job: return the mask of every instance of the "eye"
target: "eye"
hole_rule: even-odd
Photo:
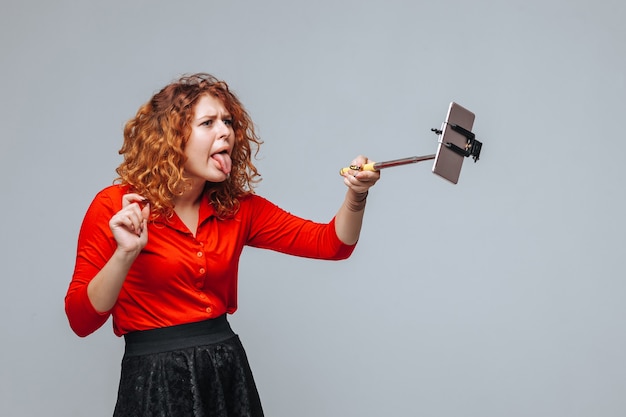
[[[211,126],[213,122],[214,121],[210,119],[205,121],[200,124],[202,126]]]
[[[227,118],[223,120],[223,122],[224,124],[229,126],[233,125],[233,121],[232,118]]]

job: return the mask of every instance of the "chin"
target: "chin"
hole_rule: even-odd
[[[221,183],[226,181],[230,176],[231,175],[223,174],[223,173],[220,175],[213,175],[209,177],[206,178],[206,181],[212,183]]]

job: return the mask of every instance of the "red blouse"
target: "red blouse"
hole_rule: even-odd
[[[111,257],[117,246],[108,224],[110,219],[122,206],[122,197],[128,190],[116,184],[103,190],[95,197],[86,214],[80,230],[75,268],[65,299],[65,307],[70,325],[77,335],[86,336],[99,328],[112,316],[114,333],[119,336],[132,331],[149,329],[199,321],[234,312],[237,308],[237,286],[238,262],[244,245],[272,250],[303,257],[332,260],[344,259],[350,256],[355,245],[344,245],[336,235],[333,218],[328,224],[317,223],[294,216],[261,197],[254,195],[243,198],[238,212],[232,219],[218,220],[206,194],[200,208],[197,232],[195,237],[176,215],[168,220],[161,219],[148,224],[148,243],[134,262],[125,280],[115,306],[109,312],[101,313],[94,309],[87,295],[87,285]]]

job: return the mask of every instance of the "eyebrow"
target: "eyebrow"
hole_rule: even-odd
[[[205,119],[214,119],[218,117],[218,115],[216,114],[206,114],[194,119],[197,121],[199,121]],[[224,119],[228,118],[232,118],[232,116],[231,114],[227,112],[222,115],[223,120]]]

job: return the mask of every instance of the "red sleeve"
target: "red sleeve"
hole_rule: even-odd
[[[115,203],[105,190],[97,195],[91,204],[84,218],[79,234],[75,267],[72,279],[65,297],[65,309],[71,329],[79,336],[83,337],[92,333],[103,325],[109,317],[109,312],[101,313],[95,310],[88,297],[87,288],[90,281],[102,268],[111,257],[115,249],[116,245],[108,224],[110,219],[121,207],[121,193],[119,202]]]
[[[310,258],[332,260],[339,260],[348,258],[352,253],[356,245],[346,245],[338,238],[335,228],[335,221],[334,217],[329,223],[318,223],[298,217],[280,208],[262,197],[252,196],[250,215],[250,229],[248,245],[273,250],[292,255]]]

